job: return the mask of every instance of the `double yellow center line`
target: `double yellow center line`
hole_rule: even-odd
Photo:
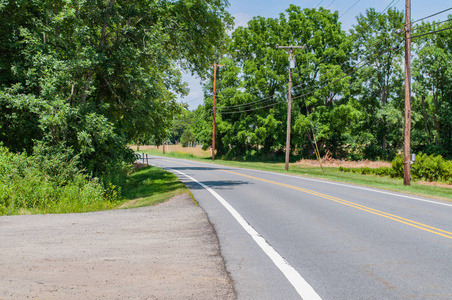
[[[432,233],[451,239],[452,239],[452,233],[447,231],[436,228],[431,226],[398,216],[352,202],[331,196],[299,187],[287,184],[264,179],[231,171],[225,170],[221,171],[264,182],[281,186],[316,196],[336,202],[345,205],[364,211],[401,223]]]
[[[302,192],[329,200],[370,213],[416,228],[441,236],[452,239],[452,232],[450,232],[408,219],[392,214],[388,213],[352,202],[331,196],[310,190],[303,188],[287,184],[264,179],[231,171],[227,170],[223,170],[219,169],[219,171],[225,172],[259,181],[277,185]],[[166,160],[166,161],[183,165],[191,166],[195,167],[194,165],[171,161]]]

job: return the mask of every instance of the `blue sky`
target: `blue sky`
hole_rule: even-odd
[[[247,22],[255,16],[260,16],[270,18],[276,18],[288,8],[290,4],[294,4],[303,8],[314,8],[319,5],[325,8],[339,11],[340,21],[344,30],[349,30],[355,22],[356,16],[364,12],[369,8],[374,8],[378,11],[382,11],[391,3],[391,7],[395,7],[401,11],[405,11],[405,0],[312,0],[229,0],[230,4],[228,11],[234,16],[236,26],[246,26]],[[411,0],[412,20],[416,20],[446,9],[452,7],[452,0]],[[189,104],[190,109],[195,109],[198,105],[203,103],[203,93],[198,79],[184,74],[184,79],[188,82],[190,90],[190,95],[178,100]],[[441,14],[429,19],[429,21],[446,19],[451,11]]]

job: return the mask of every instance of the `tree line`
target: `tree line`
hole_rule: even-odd
[[[65,172],[80,174],[101,183],[105,188],[120,185],[136,157],[127,144],[142,138],[161,143],[170,130],[174,115],[180,113],[182,107],[176,100],[178,95],[187,94],[187,84],[182,81],[181,70],[205,76],[204,72],[223,45],[234,20],[226,10],[227,0],[184,0],[174,1],[152,0],[98,0],[94,1],[30,0],[8,0],[0,2],[0,145],[0,183],[9,184],[12,180],[7,173],[12,165],[21,179],[25,176],[17,162],[23,161],[34,166],[41,179],[58,182],[58,186],[69,185],[67,180],[56,180]],[[0,198],[0,205],[7,205],[12,198]]]
[[[288,55],[284,50],[276,49],[276,45],[306,45],[306,50],[294,50],[296,66],[292,73],[293,85],[292,128],[291,151],[294,156],[313,157],[316,142],[322,156],[329,152],[332,157],[342,159],[392,159],[403,150],[404,82],[403,60],[404,56],[404,13],[392,7],[383,13],[370,9],[356,17],[356,24],[347,32],[342,29],[338,14],[325,9],[303,9],[292,4],[279,18],[254,17],[246,27],[239,27],[233,31],[224,53],[219,61],[224,67],[217,69],[217,112],[216,148],[218,155],[226,158],[275,157],[284,152],[286,133],[288,78]],[[446,158],[452,158],[452,37],[450,29],[452,21],[451,16],[440,22],[414,21],[412,31],[412,151],[440,155]],[[212,79],[204,82],[205,103],[192,112],[186,112],[191,118],[186,127],[196,140],[202,140],[206,147],[211,146],[212,118]]]

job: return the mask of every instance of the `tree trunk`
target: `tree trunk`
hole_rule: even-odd
[[[105,22],[103,24],[101,32],[101,36],[99,44],[99,52],[102,51],[106,41],[106,36],[107,22],[110,17],[110,13],[107,13],[105,18]],[[110,11],[115,1],[116,0],[110,0],[107,10],[108,11]]]
[[[433,93],[434,103],[434,128],[437,133],[438,133],[438,122],[437,117],[438,109],[437,92],[435,92]],[[437,137],[437,135],[435,135],[435,144],[438,145],[439,143]]]
[[[425,95],[422,95],[421,98],[422,99],[423,113],[424,119],[425,129],[427,137],[429,137],[428,123],[427,116],[425,101]]]

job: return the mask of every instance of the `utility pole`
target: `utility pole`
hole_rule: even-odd
[[[409,186],[411,178],[410,171],[411,167],[410,146],[411,118],[411,68],[410,64],[411,58],[411,0],[406,0],[405,15],[405,114],[404,137],[404,185]]]
[[[293,57],[293,49],[306,49],[306,45],[302,46],[292,46],[294,45],[286,46],[282,46],[276,45],[277,50],[278,49],[286,49],[289,54],[289,75],[288,96],[288,100],[287,123],[287,131],[286,142],[285,165],[285,170],[289,169],[290,142],[291,124],[291,104],[292,83],[292,79],[291,70],[295,68],[295,61]]]
[[[220,65],[215,62],[214,65],[214,73],[213,92],[213,122],[212,141],[212,160],[215,160],[215,137],[216,119],[216,73],[217,67],[221,67],[226,65]]]

